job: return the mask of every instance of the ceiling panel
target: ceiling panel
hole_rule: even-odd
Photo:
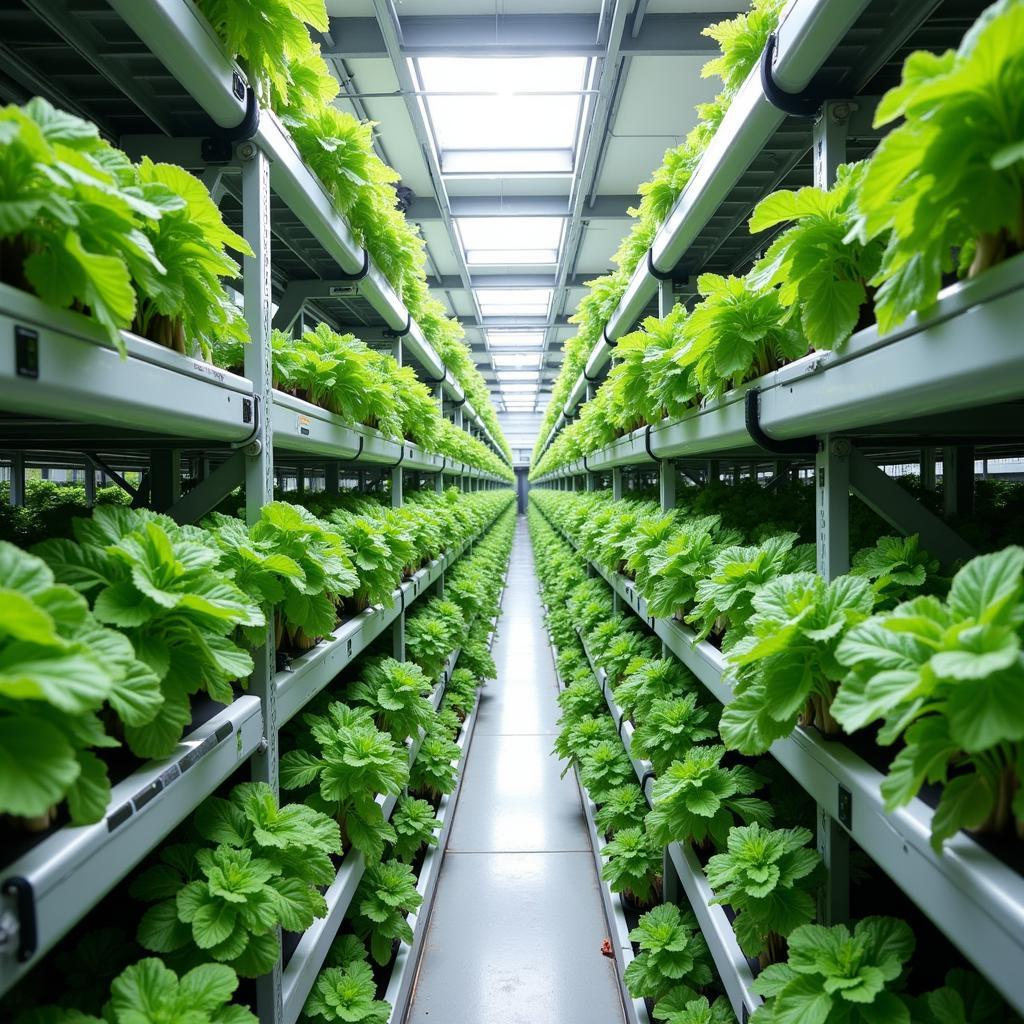
[[[583,238],[576,264],[577,273],[600,275],[613,269],[610,259],[622,238],[629,231],[632,221],[625,217],[622,221],[611,220],[592,222],[584,229]]]
[[[681,139],[696,122],[695,105],[712,100],[721,84],[718,79],[702,79],[700,72],[706,58],[678,56],[632,57],[616,118],[611,133],[615,139],[665,135],[663,149]],[[644,180],[652,168],[641,169],[637,181]]]

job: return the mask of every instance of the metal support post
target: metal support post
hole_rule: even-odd
[[[246,450],[247,462],[245,469],[246,519],[251,524],[260,517],[262,507],[273,499],[273,476],[271,410],[272,369],[269,338],[272,315],[269,163],[264,153],[252,142],[242,142],[236,151],[242,165],[243,234],[255,255],[243,258],[244,299],[243,306],[251,343],[245,347],[245,374],[252,382],[257,404],[257,431]],[[268,626],[265,642],[253,652],[254,670],[250,680],[250,692],[259,697],[263,705],[264,739],[251,761],[254,780],[268,783],[275,795],[278,791],[278,768],[279,762],[276,690],[274,678],[275,652],[273,623],[268,607]],[[279,957],[274,968],[257,980],[257,1013],[261,1024],[276,1024],[283,1018],[282,963]]]
[[[921,449],[920,460],[920,470],[921,482],[923,489],[932,492],[936,491],[936,466],[937,448],[929,446]]]
[[[849,837],[843,828],[829,813],[824,806],[819,804],[817,810],[816,847],[828,871],[827,879],[818,892],[818,922],[827,926],[842,923],[849,919]]]
[[[403,471],[400,466],[394,468],[390,471],[391,483],[391,507],[396,509],[402,507],[403,503]]]
[[[849,513],[850,445],[848,440],[825,435],[821,440],[815,463],[817,570],[828,581],[849,571]],[[819,922],[828,926],[847,920],[849,908],[849,838],[823,804],[817,805],[817,848],[827,869],[827,877],[819,892]]]
[[[708,461],[707,470],[709,483],[717,482],[721,479],[720,470],[720,465],[719,460],[713,459]]]
[[[403,346],[401,337],[398,337],[393,340],[392,347],[392,355],[399,367],[403,365]]]
[[[676,508],[677,494],[677,476],[675,464],[670,460],[660,462],[658,469],[659,490],[660,506],[663,511],[670,511]]]
[[[325,493],[333,495],[337,495],[339,490],[339,477],[338,466],[336,462],[332,462],[325,465],[324,471],[325,475]]]
[[[969,515],[974,511],[974,476],[975,452],[973,446],[958,446],[944,449],[943,458],[943,484],[944,512],[947,517]]]
[[[837,168],[846,160],[846,142],[851,110],[851,105],[847,100],[825,101],[813,130],[814,184],[820,188],[829,188],[835,181]]]
[[[84,461],[84,482],[86,502],[89,507],[95,506],[96,478],[96,473],[95,466],[87,456]]]
[[[296,469],[297,492],[300,494],[305,494],[305,466],[299,465]]]
[[[622,468],[616,467],[611,470],[612,482],[612,497],[614,501],[622,500],[623,495],[623,485]]]
[[[9,490],[9,504],[13,506],[23,506],[25,502],[25,463],[23,451],[12,452],[10,457],[11,465],[11,474]]]
[[[181,452],[175,449],[155,449],[150,452],[150,505],[158,511],[165,512],[178,502],[181,496]]]
[[[674,297],[673,284],[672,280],[664,280],[658,282],[658,295],[659,317],[664,318],[671,312],[675,301]]]
[[[829,581],[849,571],[849,530],[850,444],[848,440],[825,435],[820,441],[820,449],[816,456],[816,527],[817,571]]]

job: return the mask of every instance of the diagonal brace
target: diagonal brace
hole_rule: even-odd
[[[918,533],[923,547],[936,556],[945,568],[974,557],[976,551],[944,522],[919,503],[898,484],[870,461],[852,444],[849,455],[849,479],[851,490],[884,520],[905,534]]]
[[[194,523],[208,513],[235,488],[243,484],[246,455],[242,450],[238,450],[167,510],[167,514],[180,524]]]

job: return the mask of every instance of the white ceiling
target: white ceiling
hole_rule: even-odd
[[[378,122],[375,136],[380,153],[401,173],[401,184],[412,190],[418,205],[415,214],[427,246],[428,272],[445,278],[443,290],[431,279],[438,296],[453,312],[469,320],[466,337],[500,407],[501,393],[480,319],[482,311],[478,289],[495,276],[545,275],[548,280],[597,276],[612,269],[611,257],[632,223],[625,209],[637,202],[636,189],[660,163],[666,149],[680,143],[695,122],[694,105],[713,98],[716,82],[700,78],[700,68],[714,53],[649,54],[631,32],[636,17],[734,11],[747,6],[734,0],[625,0],[627,19],[623,34],[624,53],[605,77],[608,117],[596,123],[590,181],[581,196],[582,222],[574,233],[568,220],[563,236],[578,239],[570,252],[563,241],[557,265],[467,265],[457,233],[439,216],[450,198],[551,197],[551,213],[568,213],[570,198],[580,191],[581,153],[569,157],[576,167],[572,174],[476,174],[466,177],[442,173],[436,181],[430,168],[445,164],[436,136],[418,101],[408,103],[400,93],[402,80],[415,86],[421,63],[399,56],[401,76],[384,48],[389,36],[374,24],[378,10],[388,29],[391,8],[399,18],[461,16],[451,23],[451,38],[466,47],[465,16],[574,15],[568,21],[587,30],[589,16],[595,36],[567,46],[587,55],[591,89],[600,85],[603,64],[596,33],[603,0],[390,0],[328,0],[332,37],[343,55],[332,61],[339,78],[349,76],[348,91],[356,93],[356,100],[339,99],[341,107]],[[447,105],[479,109],[479,117],[493,116],[513,130],[516,111],[532,103],[537,110],[524,124],[536,123],[537,132],[520,132],[520,145],[543,145],[548,124],[538,112],[574,102],[561,97],[515,100],[516,94],[530,90],[530,75],[523,74],[521,88],[514,76],[511,97],[504,86],[499,97],[455,100]],[[548,314],[538,322],[543,333],[537,409],[545,405],[561,359],[560,347],[575,330],[562,322],[587,292],[576,286],[554,291]],[[464,132],[460,123],[444,129],[462,145],[499,145],[509,133],[494,133],[495,122],[485,122],[480,132]],[[471,46],[482,48],[479,56],[499,54],[485,22]],[[365,19],[352,25],[353,36],[365,39],[378,32],[378,41],[346,49],[345,19]],[[517,434],[536,430],[540,416],[515,413]],[[446,41],[444,23],[418,23],[436,31],[428,42],[444,51]],[[536,28],[539,47],[553,43],[543,20]],[[423,99],[428,116],[435,116],[444,98]],[[603,25],[611,24],[615,0],[604,0]],[[516,406],[532,384],[506,391]],[[563,22],[551,18],[550,34],[566,31]],[[475,69],[487,66],[480,61],[470,66],[469,83],[476,82]],[[529,297],[525,287],[512,291],[516,301]],[[459,67],[441,64],[435,70],[458,74]],[[468,272],[474,287],[466,291],[462,281]],[[583,100],[593,117],[593,97]],[[495,22],[494,39],[500,37],[500,22]]]

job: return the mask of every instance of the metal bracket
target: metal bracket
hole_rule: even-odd
[[[651,446],[651,426],[649,423],[645,428],[644,436],[646,453],[653,462],[660,465],[664,460],[653,453]]]
[[[92,461],[100,470],[112,479],[117,485],[134,499],[138,497],[139,489],[132,487],[125,479],[125,478],[115,471],[95,454],[86,452],[86,457]]]
[[[776,32],[772,32],[768,38],[760,60],[760,75],[762,90],[769,103],[787,115],[801,117],[813,117],[822,104],[824,98],[807,89],[799,93],[788,93],[781,89],[774,80],[772,69],[778,41]]]
[[[241,451],[236,451],[211,474],[196,485],[185,495],[180,498],[166,513],[179,524],[196,522],[209,512],[235,488],[244,482],[246,455]]]
[[[408,335],[411,329],[412,323],[412,318],[411,313],[407,312],[407,318],[404,327],[397,329],[387,329],[383,332],[386,337],[396,339],[402,338]]]
[[[360,270],[350,274],[339,270],[337,277],[340,280],[351,282],[359,281],[366,277],[369,271],[370,261],[369,251],[363,248],[363,262]]]
[[[760,407],[759,400],[761,388],[753,387],[748,389],[745,395],[745,427],[753,442],[763,449],[774,454],[814,454],[818,448],[817,438],[807,437],[784,440],[773,439],[766,434],[760,424]]]
[[[203,140],[201,144],[201,157],[207,163],[214,164],[231,162],[234,146],[239,143],[250,141],[256,134],[260,119],[260,111],[258,99],[253,89],[245,85],[237,73],[233,77],[233,87],[236,95],[241,98],[240,90],[244,90],[246,105],[245,115],[239,125],[230,129],[224,129],[216,135]]]
[[[602,340],[607,347],[614,349],[617,345],[617,339],[609,339],[607,332],[607,325],[606,323],[602,329]]]
[[[646,256],[646,262],[648,273],[655,279],[661,282],[670,281],[674,280],[674,271],[665,272],[660,270],[654,265],[653,258],[653,250],[648,248]]]
[[[31,884],[25,877],[13,876],[4,880],[2,888],[3,894],[14,899],[17,918],[17,927],[11,937],[17,937],[16,959],[21,963],[27,962],[35,953],[38,943],[38,934],[34,894]]]
[[[435,385],[443,384],[448,378],[448,370],[446,365],[443,365],[443,371],[442,376],[438,378],[425,377],[421,378],[423,382],[428,384]]]
[[[905,534],[918,533],[922,545],[947,567],[974,557],[976,551],[944,522],[918,503],[911,495],[864,456],[855,446],[851,446],[849,457],[850,486],[854,493],[888,523]]]

